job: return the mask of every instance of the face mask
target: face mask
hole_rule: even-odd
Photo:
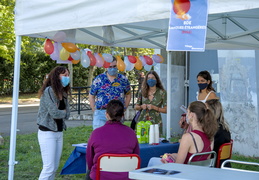
[[[186,121],[188,125],[190,121],[188,117],[188,114],[186,114]]]
[[[157,81],[153,79],[148,79],[147,82],[148,86],[152,87],[156,85],[157,83]]]
[[[113,76],[117,76],[118,73],[118,69],[116,68],[108,68],[107,70],[109,75]]]
[[[207,88],[208,84],[206,83],[202,83],[198,84],[200,90],[204,90],[203,89]]]
[[[70,82],[70,78],[65,76],[62,76],[61,81],[63,87],[66,87],[69,83]]]

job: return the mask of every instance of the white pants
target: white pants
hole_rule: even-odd
[[[54,180],[55,176],[55,173],[58,168],[62,152],[63,142],[63,132],[59,132],[45,131],[38,130],[38,139],[40,147],[43,164],[43,168],[40,175],[39,180]]]

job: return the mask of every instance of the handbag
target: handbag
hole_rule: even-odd
[[[136,129],[136,125],[139,117],[141,113],[142,109],[138,111],[137,112],[133,118],[132,122],[131,123],[130,127],[134,130]],[[141,95],[140,99],[141,97],[141,103],[139,104],[142,104],[142,95],[140,90],[139,92],[140,97]]]
[[[137,112],[133,118],[133,119],[130,126],[133,130],[135,130],[137,122],[142,110],[141,110],[137,111]]]

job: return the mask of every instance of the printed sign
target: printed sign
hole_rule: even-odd
[[[167,47],[167,51],[204,51],[205,49],[206,32],[207,26],[208,10],[207,6],[208,4],[208,0],[172,0],[172,6],[169,24],[168,34]]]

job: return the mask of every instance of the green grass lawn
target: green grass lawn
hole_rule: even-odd
[[[17,135],[16,154],[16,158],[15,160],[19,162],[14,169],[14,180],[34,180],[38,179],[42,166],[40,151],[36,133],[31,134],[23,135]],[[59,175],[63,166],[74,148],[71,144],[86,143],[92,131],[92,126],[82,126],[80,127],[68,128],[64,133],[64,138],[63,153],[61,159],[60,166],[57,172],[55,180],[76,180],[85,179],[85,174],[75,175]],[[8,167],[9,151],[9,141],[10,141],[9,137],[5,137],[5,144],[0,147],[0,180],[4,180],[8,179],[8,171],[9,165]],[[254,157],[247,157],[234,154],[232,159],[247,161],[259,162],[259,159]],[[259,171],[259,169],[252,168],[248,166],[243,166],[239,165],[235,168],[243,168],[255,170]],[[126,126],[130,124],[130,122],[126,122]]]

